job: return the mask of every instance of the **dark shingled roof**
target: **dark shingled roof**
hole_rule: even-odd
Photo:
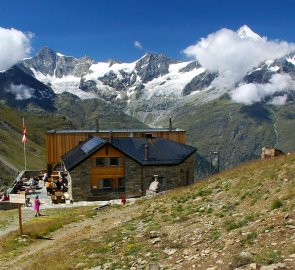
[[[108,142],[98,137],[90,137],[89,139],[81,143],[72,149],[61,157],[67,169],[70,170],[72,169],[80,163],[98,150]],[[87,147],[87,146],[91,145],[91,147]]]
[[[112,146],[132,159],[143,166],[148,165],[178,165],[186,159],[196,151],[197,148],[162,138],[154,138],[150,139],[142,138],[114,138],[110,141],[104,140],[97,137],[92,137],[92,138],[80,144],[61,157],[65,165],[68,170],[71,170],[81,162],[103,147],[107,144]],[[148,145],[149,157],[146,161],[145,159],[145,146]],[[91,150],[87,153],[82,149],[88,148],[87,146],[91,145]]]

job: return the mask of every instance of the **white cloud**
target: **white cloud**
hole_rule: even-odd
[[[138,41],[135,41],[134,44],[135,48],[137,48],[141,50],[143,49],[143,48],[142,44]]]
[[[21,100],[28,99],[32,97],[33,97],[34,89],[28,87],[22,84],[19,85],[11,84],[9,89],[6,89],[6,91],[11,93],[15,95],[15,99],[17,100]]]
[[[206,68],[211,72],[218,72],[219,76],[214,80],[213,85],[218,88],[226,88],[230,89],[246,75],[246,73],[258,65],[263,61],[278,58],[283,56],[292,50],[295,50],[295,44],[290,44],[283,41],[268,41],[265,37],[260,39],[242,38],[234,31],[227,29],[222,29],[207,36],[207,38],[202,38],[197,44],[189,46],[183,51],[187,56],[192,57],[199,61],[202,66]]]
[[[288,74],[274,74],[270,80],[269,83],[263,84],[252,83],[248,84],[243,84],[238,87],[231,92],[231,97],[234,102],[241,103],[248,105],[258,102],[263,101],[267,97],[279,92],[286,90],[295,90],[295,83],[292,79]],[[287,97],[281,96],[282,97],[273,98],[272,104],[278,103],[276,105],[280,102],[286,102]]]
[[[5,70],[9,68],[19,60],[28,56],[31,50],[31,40],[34,34],[30,33],[25,33],[21,31],[11,28],[12,29],[7,29],[0,27],[0,70]]]
[[[281,96],[277,96],[272,99],[269,103],[269,104],[276,105],[282,105],[286,104],[287,98],[288,98],[287,94],[285,94]]]

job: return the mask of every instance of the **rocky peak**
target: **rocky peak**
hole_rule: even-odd
[[[238,36],[242,38],[242,39],[259,40],[261,39],[261,37],[250,29],[247,25],[244,25],[238,29],[237,32]]]
[[[158,77],[167,74],[169,71],[169,65],[172,63],[176,63],[176,61],[174,61],[162,54],[158,54],[148,53],[138,60],[135,68],[138,74],[141,78],[143,83],[145,83]]]
[[[44,47],[42,48],[37,52],[35,57],[38,58],[44,59],[46,58],[50,58],[55,59],[57,54],[55,51],[48,47]]]
[[[89,72],[90,67],[94,61],[90,58],[85,56],[79,59],[71,56],[66,56],[62,54],[56,52],[48,47],[45,47],[40,49],[37,53],[35,57],[29,59],[25,59],[20,62],[20,66],[21,65],[30,70],[33,69],[37,72],[39,72],[46,76],[48,75],[52,77],[56,77],[60,78],[64,76],[68,76],[70,75],[80,77]]]

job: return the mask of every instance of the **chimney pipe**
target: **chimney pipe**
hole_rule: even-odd
[[[109,134],[109,139],[110,143],[112,143],[113,135],[111,130]]]
[[[147,143],[145,146],[145,160],[148,160],[149,158],[149,146]]]
[[[169,121],[169,130],[171,133],[172,129],[172,118],[170,116]]]
[[[97,119],[95,119],[96,123],[96,132],[99,132],[99,120]]]

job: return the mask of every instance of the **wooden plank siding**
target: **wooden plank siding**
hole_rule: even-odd
[[[113,184],[113,189],[118,189],[118,178],[126,176],[125,175],[125,155],[112,147],[108,145],[99,150],[99,151],[90,157],[91,159],[90,178],[91,186],[97,186],[97,188],[99,184],[97,180],[105,178],[110,178],[114,179]],[[99,167],[95,166],[95,162],[97,157],[102,157],[106,158],[115,157],[119,158],[119,166],[105,166]]]
[[[66,133],[64,131],[61,133],[57,131],[56,133],[52,132],[46,133],[45,142],[46,140],[46,164],[50,164],[53,165],[61,162],[61,156],[69,151],[76,146],[81,142],[86,140],[91,136],[97,136],[103,138],[110,138],[110,132],[88,132],[78,131]],[[186,144],[186,131],[180,130],[174,130],[170,131],[161,131],[139,132],[134,131],[130,132],[113,131],[112,134],[113,137],[145,137],[146,134],[152,134],[153,137],[160,137],[171,140],[181,143]]]

